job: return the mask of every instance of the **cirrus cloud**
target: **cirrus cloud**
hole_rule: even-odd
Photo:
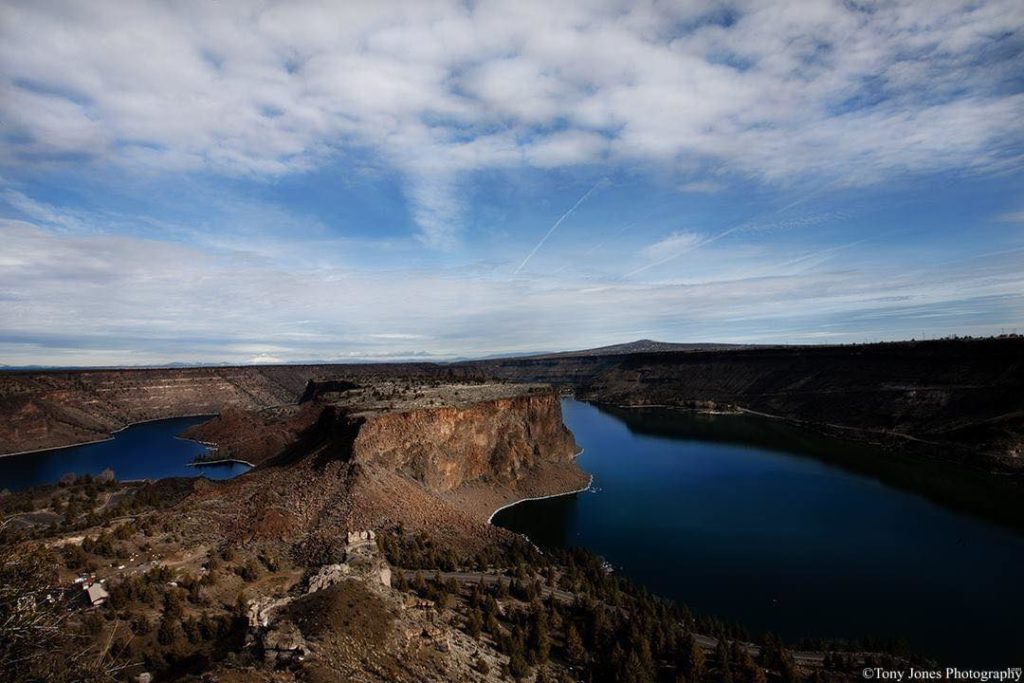
[[[469,174],[489,169],[613,164],[688,175],[707,167],[776,184],[815,174],[842,184],[874,184],[894,175],[941,170],[998,172],[1021,164],[1023,97],[1020,84],[1024,11],[1016,0],[977,3],[901,1],[867,5],[835,1],[698,3],[396,2],[370,4],[311,2],[193,2],[4,3],[0,10],[0,115],[4,123],[0,161],[6,168],[87,163],[155,172],[199,171],[271,179],[317,167],[354,149],[372,149],[401,175],[422,243],[441,249],[455,244],[462,221],[461,185]]]

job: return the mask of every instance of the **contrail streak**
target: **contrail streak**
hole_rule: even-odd
[[[629,277],[669,262],[684,254],[714,242],[747,225],[747,223],[734,226],[710,237],[705,238],[699,242],[679,251],[675,252],[664,258],[654,262],[644,265],[623,275],[623,277]]]
[[[820,195],[836,182],[832,181],[802,197],[782,207],[756,216],[741,223],[734,225],[691,246],[657,261],[648,264],[626,273],[622,277],[627,278],[671,261],[688,252],[719,240],[733,233],[755,224],[758,219],[781,214]]]
[[[517,275],[520,271],[529,261],[546,241],[550,237],[566,218],[567,218],[596,190],[603,181],[598,181],[595,185],[577,200],[573,206],[563,213],[531,251],[517,268],[513,271],[513,275]]]

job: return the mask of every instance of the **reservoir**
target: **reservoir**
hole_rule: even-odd
[[[962,470],[918,462],[903,462],[892,454],[806,432],[775,420],[745,415],[708,415],[661,409],[604,409],[572,400],[563,401],[564,420],[584,450],[578,464],[594,477],[592,490],[569,496],[524,502],[497,513],[493,523],[525,534],[542,547],[583,546],[605,557],[615,569],[658,594],[688,605],[693,611],[741,623],[753,636],[770,630],[795,645],[803,638],[876,638],[905,641],[915,651],[948,664],[979,667],[1020,666],[1024,649],[1024,535],[1019,530],[1019,494]]]
[[[136,424],[114,434],[111,440],[58,449],[0,457],[0,489],[19,490],[37,485],[56,483],[65,473],[97,475],[107,468],[112,469],[119,480],[204,476],[211,479],[226,479],[245,472],[249,467],[240,463],[228,463],[194,467],[189,464],[197,457],[209,452],[208,446],[177,437],[183,430],[210,419],[201,416],[165,419]]]

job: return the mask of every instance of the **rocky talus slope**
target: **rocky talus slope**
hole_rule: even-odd
[[[231,453],[246,460],[259,459],[244,447],[246,442],[261,450],[269,441],[261,432],[279,435],[296,429],[293,440],[241,477],[230,481],[204,484],[186,509],[185,515],[219,522],[207,531],[247,541],[256,538],[326,538],[351,528],[387,529],[396,525],[438,533],[454,545],[465,546],[505,533],[484,524],[492,511],[508,500],[578,490],[589,478],[574,464],[577,446],[562,421],[559,397],[554,391],[501,384],[461,388],[462,400],[457,404],[381,410],[314,401],[281,418],[281,424],[250,421],[252,431],[240,436],[228,428],[235,441]],[[245,421],[235,418],[219,423],[225,428]],[[210,440],[219,440],[212,429],[203,434]],[[308,423],[296,431],[300,417]]]

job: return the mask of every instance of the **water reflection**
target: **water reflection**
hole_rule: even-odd
[[[1024,562],[1024,538],[1017,531],[979,519],[980,513],[1007,523],[1008,494],[997,486],[956,469],[908,462],[889,453],[809,433],[778,421],[743,415],[707,415],[661,410],[606,410],[567,399],[563,405],[566,423],[585,449],[579,464],[593,476],[597,492],[521,503],[496,514],[493,523],[524,533],[541,546],[585,546],[606,557],[613,565],[654,592],[684,602],[698,611],[738,620],[753,631],[775,631],[792,640],[809,637],[906,639],[915,649],[954,664],[1014,666],[1024,648],[1024,595],[1018,573]]]
[[[636,409],[599,405],[598,410],[621,420],[633,434],[760,448],[780,453],[796,454],[815,458],[854,473],[874,477],[888,485],[928,499],[950,508],[1024,531],[1024,507],[1019,504],[1024,488],[1010,479],[937,460],[923,463],[921,457],[911,457],[862,442],[849,441],[815,433],[783,421],[742,414],[709,414],[690,411],[659,409]]]
[[[189,427],[204,421],[209,417],[186,417],[146,422],[133,425],[115,434],[113,439],[101,442],[39,452],[0,457],[0,489],[18,490],[37,485],[54,483],[67,473],[96,475],[108,468],[112,469],[119,480],[150,479],[181,476],[188,477],[204,476],[211,479],[227,479],[247,471],[250,467],[239,463],[220,464],[195,467],[189,465],[193,460],[209,451],[207,446],[176,436]]]

